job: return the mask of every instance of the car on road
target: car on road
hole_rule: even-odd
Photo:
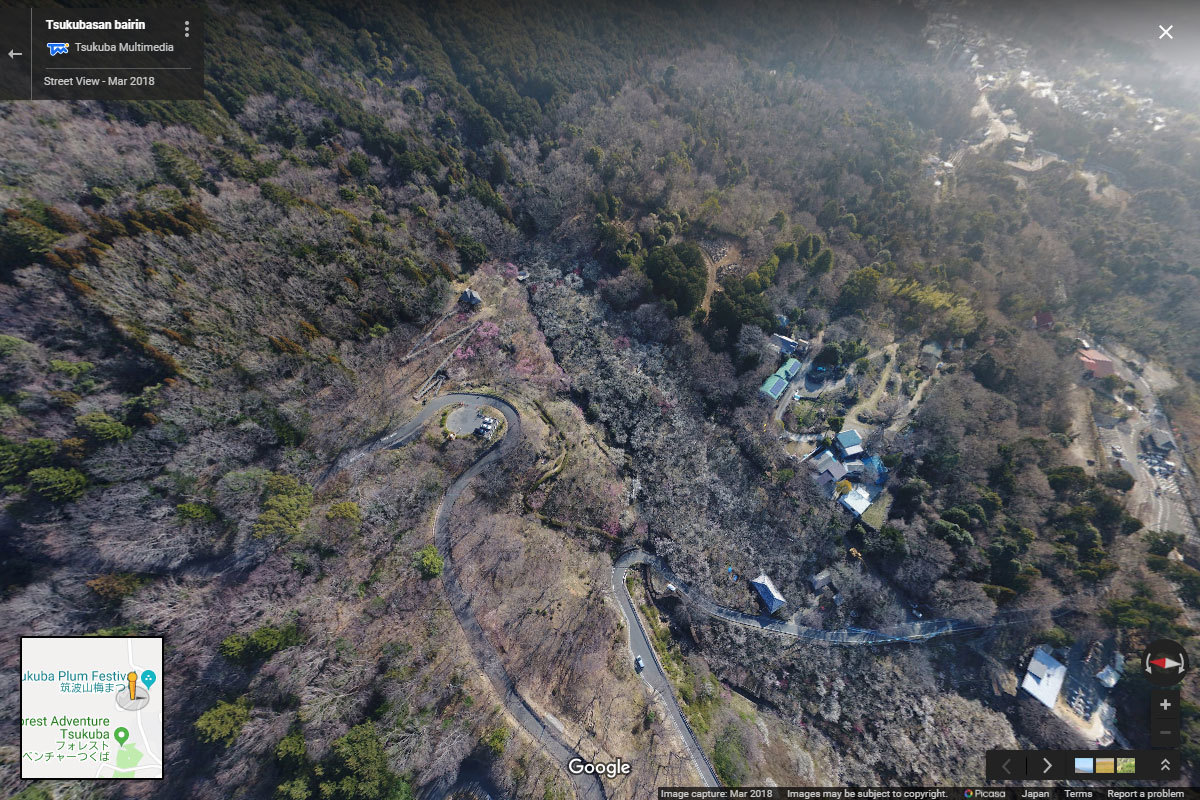
[[[642,658],[640,655],[635,657],[634,664],[635,662],[635,668],[637,672],[641,672],[644,668],[644,663]]]

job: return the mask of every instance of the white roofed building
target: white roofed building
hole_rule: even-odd
[[[869,493],[862,487],[857,487],[840,498],[840,503],[846,508],[856,517],[860,517],[865,510],[871,505],[871,499]]]
[[[1028,692],[1049,709],[1053,709],[1066,676],[1066,667],[1055,659],[1044,645],[1039,645],[1034,652],[1021,685],[1024,690]]]

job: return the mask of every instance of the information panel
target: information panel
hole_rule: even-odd
[[[203,7],[171,7],[119,9],[17,8],[0,9],[0,100],[199,100],[203,98],[204,13]]]

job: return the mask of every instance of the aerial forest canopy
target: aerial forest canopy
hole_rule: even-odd
[[[164,636],[173,707],[165,730],[166,779],[145,790],[153,797],[410,798],[481,786],[497,797],[569,798],[577,789],[546,740],[626,759],[633,771],[609,796],[634,798],[697,781],[697,762],[729,785],[974,784],[988,748],[1083,746],[1079,726],[1015,689],[1038,645],[1094,675],[1162,636],[1193,645],[1192,611],[1200,599],[1192,443],[1200,433],[1200,129],[1193,90],[1095,33],[1058,55],[1054,14],[1021,4],[1000,19],[973,4],[950,13],[903,3],[453,2],[210,4],[204,101],[0,103],[0,596],[5,664],[18,662],[19,635]],[[1127,741],[1148,748],[1147,733],[1125,721],[1143,712],[1150,687],[1135,674],[1102,691]],[[17,670],[3,670],[0,743],[19,741]],[[1184,684],[1183,753],[1200,760],[1200,703],[1192,676]],[[58,784],[18,785],[19,765],[0,747],[0,789],[27,799],[56,796]],[[787,639],[727,621],[772,613],[805,634]],[[784,604],[771,609],[750,579],[765,574]],[[975,69],[959,38],[970,45],[999,66]],[[636,550],[646,559],[618,573],[613,561]],[[638,630],[648,643],[641,668],[632,658]]]

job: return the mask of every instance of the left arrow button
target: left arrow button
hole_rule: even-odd
[[[24,55],[23,53],[19,52],[14,52],[11,48],[7,55],[11,58],[9,59],[14,59],[15,57],[20,55]]]

